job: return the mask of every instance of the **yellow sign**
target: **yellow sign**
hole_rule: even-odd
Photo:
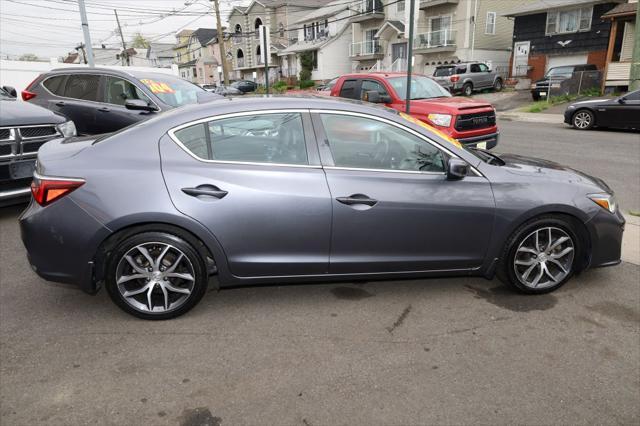
[[[163,93],[167,93],[172,94],[176,91],[170,87],[167,83],[154,81],[149,79],[141,79],[142,82],[149,87],[153,94]]]
[[[404,119],[424,128],[446,140],[450,143],[457,147],[462,149],[463,147],[461,143],[455,139],[441,131],[430,125],[407,114],[401,112],[400,115]]]

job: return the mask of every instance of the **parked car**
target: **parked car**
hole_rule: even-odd
[[[200,87],[209,92],[215,92],[217,85],[215,84],[201,84]]]
[[[248,80],[238,80],[240,81],[232,82],[231,86],[238,89],[244,93],[247,93],[256,91],[258,87],[258,83]]]
[[[603,127],[625,129],[633,129],[640,130],[640,89],[612,99],[601,99],[576,102],[568,106],[564,114],[564,122],[571,125],[578,130],[587,130],[597,127]]]
[[[412,76],[410,108],[411,115],[465,144],[489,149],[497,145],[499,135],[496,123],[495,109],[488,103],[477,100],[452,97],[450,93],[431,78],[417,74]],[[405,111],[406,85],[407,73],[359,73],[341,76],[331,91],[331,96],[381,103],[398,111]]]
[[[325,96],[331,96],[331,91],[337,82],[339,77],[335,77],[337,78],[332,79],[325,83],[316,86],[316,91],[318,95]]]
[[[624,221],[609,188],[601,180],[548,161],[510,155],[499,157],[485,150],[468,149],[431,131],[429,126],[402,113],[365,104],[320,98],[245,98],[178,110],[105,137],[48,142],[39,152],[31,203],[20,219],[21,235],[34,271],[47,280],[73,283],[94,294],[103,284],[116,304],[127,312],[145,319],[167,319],[187,312],[203,297],[209,282],[225,287],[273,283],[461,275],[498,276],[519,292],[539,294],[555,290],[584,268],[619,264]]]
[[[436,66],[433,76],[436,81],[452,93],[461,93],[466,96],[471,96],[473,92],[485,89],[492,89],[496,91],[501,91],[503,87],[503,79],[497,72],[490,69],[486,64],[479,62],[462,63]]]
[[[234,87],[230,86],[220,85],[214,91],[214,93],[223,96],[237,96],[244,95],[244,92]]]
[[[191,83],[171,75],[136,71],[122,71],[104,68],[63,68],[53,70],[37,77],[21,94],[23,100],[46,108],[62,115],[75,122],[79,134],[96,134],[113,132],[129,125],[149,118],[161,112],[187,104],[210,101],[219,97]]]
[[[12,87],[4,86],[0,91],[0,206],[4,206],[18,202],[24,202],[30,196],[30,186],[35,168],[36,155],[39,148],[48,141],[63,136],[72,136],[76,134],[74,123],[59,115],[38,106],[16,101],[16,90]]]
[[[596,65],[590,64],[584,64],[580,65],[569,65],[550,68],[542,79],[538,80],[531,85],[531,94],[534,101],[537,101],[548,96],[550,90],[559,89],[563,81],[567,80],[573,77],[574,73],[588,71],[597,71]]]

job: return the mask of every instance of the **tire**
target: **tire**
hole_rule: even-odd
[[[472,83],[465,83],[463,86],[462,90],[462,94],[465,96],[471,96],[473,93],[473,87]]]
[[[500,92],[503,88],[503,84],[502,79],[499,78],[498,77],[494,83],[493,88],[495,92]]]
[[[576,111],[573,115],[571,121],[573,127],[578,130],[588,130],[592,128],[595,124],[595,116],[592,111],[586,109],[582,109]]]
[[[572,222],[560,216],[541,216],[525,223],[516,230],[506,242],[497,271],[498,276],[504,283],[520,292],[530,294],[542,294],[551,292],[559,288],[567,282],[574,274],[582,256],[581,240]],[[536,241],[536,233],[538,240],[538,245],[535,255],[531,250]]]
[[[532,97],[533,101],[538,101],[542,98],[541,97],[540,95],[536,93],[532,93]]]
[[[107,269],[105,285],[109,295],[116,305],[126,312],[141,319],[152,320],[163,320],[177,317],[189,311],[200,301],[206,292],[208,281],[205,261],[195,248],[181,237],[165,232],[144,232],[127,237],[115,247],[107,261]]]

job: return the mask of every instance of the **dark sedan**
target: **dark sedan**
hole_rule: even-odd
[[[568,106],[564,114],[564,122],[571,125],[578,130],[587,130],[596,127],[607,128],[630,129],[640,130],[640,89],[616,98],[610,99],[602,99],[583,101],[574,103]]]
[[[244,93],[248,93],[256,91],[258,87],[258,83],[248,80],[238,80],[240,81],[232,82],[231,86],[243,92]]]
[[[202,298],[209,283],[223,287],[289,282],[467,275],[498,277],[518,291],[537,294],[554,291],[582,269],[619,264],[624,221],[609,187],[601,180],[551,162],[465,148],[453,139],[445,139],[421,123],[395,111],[339,100],[320,98],[240,98],[177,109],[113,135],[95,139],[73,138],[49,142],[40,150],[30,205],[20,218],[21,234],[33,269],[45,279],[76,284],[91,294],[104,285],[115,303],[129,313],[145,319],[164,319],[184,314]]]
[[[74,68],[54,69],[37,77],[21,94],[23,100],[44,107],[64,116],[76,123],[78,134],[89,135],[113,132],[132,124],[152,117],[161,112],[185,105],[210,101],[219,97],[194,84],[171,75],[127,70],[123,71],[105,68]]]

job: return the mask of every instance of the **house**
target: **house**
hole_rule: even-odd
[[[126,64],[125,59],[122,55],[122,48],[109,48],[104,45],[98,47],[93,47],[92,52],[93,50],[94,63],[99,66],[112,65],[121,65]],[[63,60],[64,63],[78,64],[86,62],[84,56],[86,53],[82,47],[76,52],[69,53]],[[128,48],[126,52],[129,56],[130,60],[130,65],[136,65],[145,66],[146,62],[142,64],[133,62],[138,58],[138,51],[133,48]]]
[[[301,68],[300,63],[300,56],[305,52],[312,55],[313,61],[312,80],[319,81],[328,80],[340,75],[351,72],[351,65],[347,59],[351,42],[351,25],[348,21],[350,14],[349,4],[342,0],[335,0],[322,7],[309,13],[303,18],[293,23],[297,28],[296,42],[277,53],[282,62],[282,76],[291,78],[295,81]]]
[[[192,56],[188,49],[188,46],[193,30],[188,29],[184,29],[176,34],[176,43],[173,48],[174,51],[175,63],[179,65],[188,62],[192,60]]]
[[[513,2],[509,0],[480,0],[476,1],[454,0],[415,0],[416,21],[414,29],[414,71],[431,75],[437,65],[476,60],[487,62],[493,69],[507,71],[510,53],[513,22],[500,16],[499,12],[511,6]],[[378,70],[391,71],[405,71],[407,64],[408,32],[408,15],[409,1],[371,0],[361,0],[352,5],[352,42],[349,55],[353,62],[354,71]]]
[[[146,58],[148,62],[149,66],[156,67],[166,68],[170,68],[174,61],[174,45],[169,43],[159,43],[153,42],[149,44],[146,53]]]
[[[638,43],[638,30],[636,26],[638,10],[640,6],[638,2],[619,4],[601,16],[602,18],[611,22],[611,27],[608,44],[604,76],[602,83],[603,91],[623,90],[628,90],[631,82],[631,67],[635,43]]]
[[[195,30],[183,30],[176,34],[177,44],[172,48],[175,52],[180,77],[197,84],[210,84],[215,83],[218,79],[216,69],[219,63],[209,46],[213,40],[217,40],[217,30],[212,28],[199,28]]]
[[[289,55],[278,56],[278,53],[297,42],[298,30],[295,23],[305,18],[308,14],[330,2],[331,0],[253,0],[247,7],[233,7],[227,19],[229,23],[231,36],[232,79],[247,79],[265,83],[264,65],[261,54],[258,30],[261,25],[267,26],[271,38],[269,69],[268,74],[269,80],[274,82],[279,79],[287,76],[294,67],[288,63]]]
[[[510,76],[534,81],[542,78],[549,68],[564,65],[595,64],[600,71],[605,69],[611,21],[601,17],[623,0],[573,0],[569,3],[565,0],[530,0],[509,11],[503,15],[514,19],[513,42]]]

